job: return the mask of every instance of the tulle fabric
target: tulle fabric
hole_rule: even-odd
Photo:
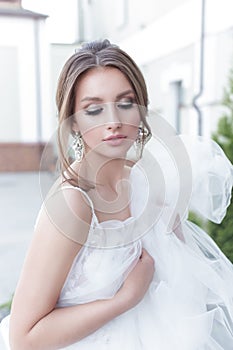
[[[231,191],[233,183],[233,167],[218,144],[212,140],[201,138],[203,137],[189,137],[186,135],[179,135],[184,144],[188,153],[191,164],[193,180],[192,196],[190,205],[190,209],[194,210],[204,217],[216,223],[220,223],[224,217],[231,200]]]
[[[189,170],[187,171],[185,183],[180,181],[180,168],[164,147],[155,140],[149,142],[144,159],[133,167],[130,174],[131,192],[131,217],[125,221],[111,220],[99,224],[94,212],[87,244],[81,250],[74,261],[59,298],[57,307],[62,307],[79,304],[94,300],[110,298],[114,296],[139,258],[143,246],[154,257],[156,270],[150,287],[143,299],[136,307],[114,319],[92,334],[80,341],[63,349],[84,350],[119,350],[120,347],[131,350],[150,350],[154,349],[165,350],[231,350],[233,342],[233,266],[209,236],[200,228],[187,220],[188,210],[192,208],[198,209],[203,216],[216,222],[220,222],[224,216],[229,203],[233,179],[233,167],[215,142],[182,137],[191,166],[191,183]],[[4,319],[2,328],[6,339],[8,319]],[[155,167],[159,171],[154,174],[151,156],[153,156]],[[177,205],[180,197],[186,200],[185,204]],[[109,233],[112,239],[105,239]],[[131,240],[125,240],[126,235]]]

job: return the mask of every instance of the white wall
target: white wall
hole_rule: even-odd
[[[18,57],[18,47],[11,45],[13,46],[4,46],[0,47],[0,98],[1,102],[0,117],[0,141],[6,141],[14,139],[18,141],[20,137],[20,121],[18,117],[20,107],[19,84]]]
[[[50,117],[50,106],[49,102],[50,96],[49,85],[50,79],[48,75],[49,64],[48,47],[46,37],[43,32],[43,21],[38,21],[29,18],[9,17],[5,16],[0,18],[0,32],[5,34],[0,36],[0,44],[1,56],[3,61],[0,68],[1,74],[1,88],[0,92],[3,102],[1,105],[1,118],[0,139],[2,141],[12,142],[17,141],[32,142],[44,139],[48,133],[48,126],[44,127],[43,119]],[[42,120],[42,132],[40,133],[38,128],[39,120],[39,116]],[[36,32],[38,29],[38,50],[36,50]],[[8,121],[12,121],[11,125],[5,123]],[[37,89],[43,86],[43,91]],[[7,87],[4,90],[3,86]]]
[[[120,0],[116,1],[102,0],[94,0],[90,2],[89,10],[92,14],[92,22],[93,30],[92,32],[96,39],[106,37],[114,41],[119,42],[125,38],[146,27],[146,26],[186,1],[187,0],[165,0],[161,1],[157,0]],[[83,2],[88,2],[87,0]]]
[[[197,115],[192,106],[192,99],[199,89],[199,68],[201,15],[201,0],[166,0],[162,1],[150,0],[121,0],[117,1],[101,0],[83,0],[84,24],[86,35],[85,40],[107,38],[118,44],[130,54],[140,66],[145,76],[148,85],[151,109],[158,110],[174,125],[174,118],[172,111],[170,83],[182,79],[182,106],[181,110],[182,130],[186,132],[197,133]],[[209,134],[216,126],[217,121],[221,113],[221,100],[229,69],[231,65],[233,54],[233,36],[232,32],[233,24],[233,0],[206,0],[206,37],[205,41],[204,90],[202,98],[198,100],[204,116],[204,134]],[[51,45],[51,95],[52,115],[50,128],[56,128],[55,92],[57,80],[60,70],[65,61],[74,51],[76,45],[71,44],[67,45]],[[47,134],[48,122],[45,117],[43,133]]]
[[[78,0],[38,0],[22,0],[22,4],[23,8],[28,9],[32,11],[48,15],[46,22],[48,41],[55,43],[72,43],[78,40],[79,31]],[[87,0],[84,2],[88,2]]]
[[[183,106],[181,110],[181,117],[184,132],[197,133],[197,115],[191,104],[192,99],[199,89],[199,71],[201,12],[201,0],[187,0],[179,6],[150,23],[143,29],[137,31],[120,41],[120,46],[128,52],[142,68],[147,81],[150,95],[151,108],[160,110],[165,117],[173,124],[171,113],[171,92],[168,85],[173,81],[182,79],[183,84]],[[221,101],[229,70],[233,63],[233,2],[229,0],[206,0],[206,27],[204,73],[204,89],[203,96],[197,101],[203,112],[203,133],[208,136],[216,127],[217,121],[222,112]]]

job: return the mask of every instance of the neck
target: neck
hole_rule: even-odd
[[[127,161],[124,159],[110,159],[106,157],[100,157],[97,155],[93,156],[86,154],[85,159],[82,164],[79,170],[79,173],[88,180],[94,183],[98,186],[103,186],[108,187],[115,191],[118,183],[123,179],[127,177],[126,172],[126,165]]]

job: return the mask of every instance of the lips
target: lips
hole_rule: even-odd
[[[110,135],[110,136],[106,138],[105,137],[103,141],[108,141],[113,140],[124,139],[127,137],[125,135],[117,134],[115,135]]]

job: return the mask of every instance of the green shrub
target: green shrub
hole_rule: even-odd
[[[231,69],[229,74],[228,85],[224,90],[224,95],[222,104],[224,107],[224,111],[222,116],[219,120],[218,125],[216,132],[211,136],[222,148],[229,159],[233,164],[233,69]],[[216,242],[221,249],[228,258],[233,262],[233,202],[232,202],[228,209],[225,217],[221,224],[215,224],[209,221],[207,225],[207,230],[210,235]],[[232,195],[233,198],[233,192]]]

